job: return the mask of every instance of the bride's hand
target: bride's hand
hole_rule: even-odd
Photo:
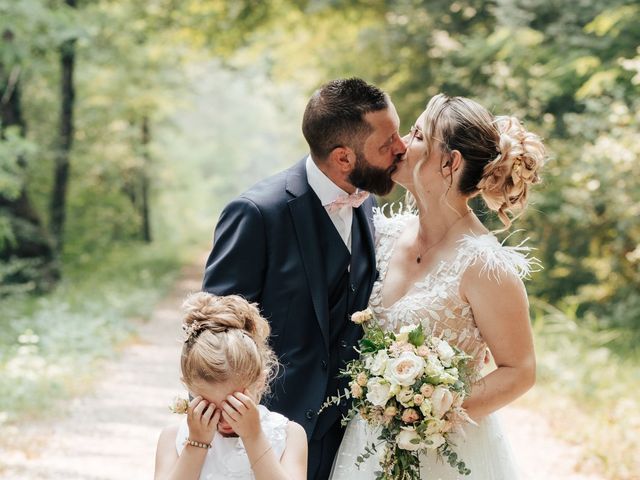
[[[222,417],[243,440],[247,441],[255,440],[262,433],[259,410],[254,402],[250,397],[246,395],[247,391],[245,389],[245,393],[238,392],[228,396],[226,400],[222,403]]]
[[[200,396],[196,396],[190,403],[187,412],[187,422],[189,430],[189,439],[201,443],[210,444],[215,433],[220,417],[221,412],[220,409],[216,409],[214,404],[207,401]]]

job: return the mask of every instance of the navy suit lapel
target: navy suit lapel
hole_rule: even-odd
[[[294,197],[288,203],[296,233],[299,249],[302,259],[315,312],[323,337],[325,345],[328,351],[330,338],[329,325],[329,319],[328,298],[325,267],[322,260],[321,249],[314,219],[314,202],[320,201],[308,184],[306,174],[305,161],[304,159],[288,171],[286,190]]]
[[[358,208],[355,209],[355,214],[362,228],[367,248],[370,263],[372,267],[371,270],[371,275],[369,288],[371,289],[376,279],[377,273],[376,267],[375,248],[373,233],[374,229],[371,207],[372,200],[368,199],[365,203]],[[365,212],[365,208],[370,213],[368,216]],[[370,289],[367,296],[367,298],[370,294]]]

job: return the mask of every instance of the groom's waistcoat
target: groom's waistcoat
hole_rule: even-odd
[[[322,255],[326,266],[327,275],[330,335],[328,371],[337,372],[344,367],[346,362],[354,358],[357,354],[353,348],[361,336],[361,329],[351,322],[350,317],[356,311],[364,309],[368,301],[368,282],[373,268],[363,234],[363,229],[369,228],[364,217],[354,212],[351,234],[352,249],[351,254],[327,215],[318,215],[323,241]],[[341,408],[335,407],[328,408],[320,414],[314,432],[314,437],[320,437],[338,420],[342,413],[346,413],[347,402],[343,402]],[[348,388],[348,380],[334,375],[328,379],[325,397],[334,396]]]
[[[257,184],[225,207],[216,228],[213,249],[207,261],[203,289],[219,295],[238,294],[259,305],[262,313],[271,325],[270,342],[282,366],[264,402],[267,407],[288,417],[304,427],[309,437],[321,435],[338,419],[340,409],[332,407],[318,415],[318,411],[328,396],[347,387],[347,379],[335,379],[345,362],[358,356],[353,348],[362,334],[361,327],[350,322],[350,314],[366,307],[375,277],[375,263],[371,215],[374,202],[372,198],[353,211],[352,234],[352,255],[348,251],[320,201],[307,182],[304,159],[291,168]]]

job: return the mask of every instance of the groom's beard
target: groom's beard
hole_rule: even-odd
[[[373,166],[369,164],[361,152],[356,151],[356,160],[355,167],[349,175],[348,179],[351,184],[359,189],[381,196],[387,195],[393,189],[394,183],[391,177],[397,167],[397,161],[394,161],[393,165],[386,169]]]

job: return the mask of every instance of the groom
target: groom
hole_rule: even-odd
[[[282,369],[265,404],[272,410],[281,413],[305,427],[309,441],[308,479],[327,480],[344,431],[340,424],[341,414],[346,413],[346,403],[318,412],[325,399],[348,386],[345,380],[337,378],[339,370],[357,354],[353,349],[361,335],[361,328],[349,321],[351,314],[366,307],[376,275],[371,211],[376,201],[366,192],[385,195],[392,189],[391,175],[406,148],[398,133],[399,119],[391,99],[383,92],[359,78],[332,80],[314,93],[305,108],[302,129],[311,153],[288,169],[255,185],[225,207],[215,230],[213,248],[207,262],[202,290],[220,295],[239,294],[259,304],[272,329],[271,343],[282,365]]]

